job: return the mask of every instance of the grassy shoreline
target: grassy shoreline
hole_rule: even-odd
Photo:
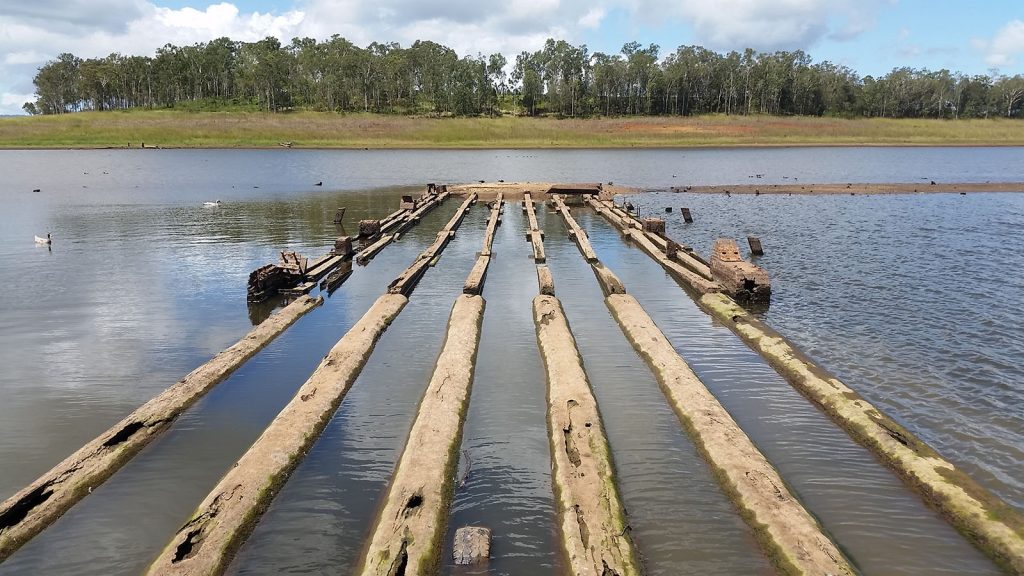
[[[0,149],[127,148],[140,146],[170,148],[275,148],[288,141],[296,148],[639,148],[785,146],[1024,146],[1024,121],[1001,119],[942,120],[930,119],[853,119],[752,116],[644,117],[580,119],[531,118],[415,118],[400,116],[306,112],[292,113],[135,111],[90,112],[53,116],[0,118]]]

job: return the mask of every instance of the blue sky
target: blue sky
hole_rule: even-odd
[[[532,0],[525,2],[482,0],[269,0],[223,2],[173,0],[0,0],[0,114],[19,113],[24,102],[32,98],[32,77],[38,67],[64,50],[87,58],[112,53],[151,54],[164,43],[187,44],[223,36],[250,41],[274,34],[286,42],[297,36],[324,38],[337,33],[362,46],[372,41],[396,41],[406,46],[416,39],[431,39],[452,47],[461,54],[503,52],[511,61],[520,50],[538,50],[547,37],[563,38],[575,44],[586,43],[591,51],[618,52],[626,41],[660,45],[662,57],[684,44],[699,44],[719,51],[742,50],[748,46],[762,51],[804,49],[816,61],[828,60],[849,66],[863,75],[882,75],[898,65],[986,75],[992,68],[1009,75],[1024,73],[1024,1],[991,0],[987,2],[903,0]]]

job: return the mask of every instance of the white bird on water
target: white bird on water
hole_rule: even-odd
[[[51,234],[47,232],[47,237],[43,238],[39,236],[34,236],[35,243],[39,245],[48,245],[52,244]]]
[[[221,201],[219,199],[214,202],[209,202],[211,201],[204,202],[204,206],[209,207],[218,207],[221,205]]]

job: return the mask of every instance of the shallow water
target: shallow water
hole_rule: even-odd
[[[143,151],[0,152],[0,276],[8,288],[0,297],[0,498],[7,497],[243,334],[268,311],[249,311],[243,301],[247,274],[285,248],[319,256],[343,231],[330,222],[336,207],[347,206],[346,224],[392,212],[400,195],[430,182],[491,179],[607,181],[662,188],[687,183],[745,183],[748,171],[809,181],[1023,181],[1023,149],[847,149],[544,151]],[[1024,222],[1024,194],[852,197],[717,197],[664,193],[636,197],[645,214],[674,206],[668,233],[706,253],[714,236],[760,235],[775,291],[766,320],[874,403],[1010,502],[1024,508],[1024,421],[1021,412],[1023,343],[1013,328],[1017,294],[1024,292],[1024,257],[1013,240]],[[350,278],[323,306],[305,317],[183,415],[166,434],[0,567],[0,573],[134,574],[154,557],[223,473],[259,434],[343,333],[428,242],[457,205],[451,200]],[[714,325],[648,257],[625,244],[602,220],[581,212],[600,257],[615,271],[835,539],[867,574],[988,573],[993,567],[727,331]],[[478,205],[379,346],[346,401],[231,566],[234,572],[352,570],[439,350],[448,313],[480,245],[485,209]],[[634,537],[652,573],[751,573],[770,570],[682,432],[645,365],[632,352],[598,296],[598,286],[556,217],[539,208],[556,282],[604,416]],[[495,529],[491,573],[561,572],[563,565],[554,522],[544,408],[544,383],[529,307],[537,285],[519,206],[508,205],[483,295],[488,301],[463,446],[473,463],[466,487],[456,490],[451,524],[484,523]],[[675,219],[681,205],[692,207],[697,222],[687,227]],[[29,236],[54,232],[53,249],[32,245]],[[202,201],[220,198],[223,208],[203,208]]]

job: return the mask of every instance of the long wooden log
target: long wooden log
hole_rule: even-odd
[[[556,209],[562,216],[566,224],[570,231],[569,235],[575,242],[586,260],[591,263],[599,261],[594,251],[584,230],[582,229],[571,215],[561,196],[555,194],[554,199]]]
[[[496,228],[500,222],[501,210],[503,202],[503,194],[499,192],[496,199],[493,204],[489,217],[485,233],[482,251],[479,254],[483,256],[490,256]]]
[[[936,507],[949,522],[1003,567],[1015,574],[1024,575],[1024,515],[972,479],[918,437],[871,404],[835,376],[809,359],[784,337],[766,325],[724,294],[707,294],[698,300],[699,305],[717,320],[730,328],[753,349],[763,356],[791,385],[816,404],[854,439],[874,453],[928,503]]]
[[[792,494],[778,473],[691,369],[633,296],[626,294],[609,294],[606,303],[626,337],[651,368],[663,392],[688,433],[715,472],[715,476],[740,510],[767,554],[781,574],[833,575],[852,575],[854,571],[837,546],[828,538],[815,520]]]
[[[101,484],[152,440],[169,427],[181,413],[255,354],[302,316],[322,303],[324,299],[302,296],[257,326],[238,342],[226,349],[145,404],[0,505],[0,561],[6,558]]]
[[[276,492],[322,432],[369,357],[377,340],[409,301],[405,296],[385,293],[339,341],[264,432],[218,483],[202,502],[189,521],[179,529],[171,541],[150,567],[148,573],[154,575],[206,575],[222,573],[237,549],[244,541]]]
[[[437,573],[440,565],[442,543],[454,486],[460,440],[471,388],[481,325],[485,305],[482,296],[464,294],[458,297],[450,315],[446,339],[389,487],[385,503],[374,527],[360,573],[366,576],[389,576],[400,573],[410,576]]]
[[[559,524],[563,544],[568,556],[570,573],[577,575],[595,575],[616,574],[620,576],[640,575],[640,566],[628,532],[625,514],[616,486],[610,451],[594,396],[591,391],[575,341],[559,301],[553,296],[541,295],[534,298],[533,307],[537,338],[548,380],[548,427]]]

